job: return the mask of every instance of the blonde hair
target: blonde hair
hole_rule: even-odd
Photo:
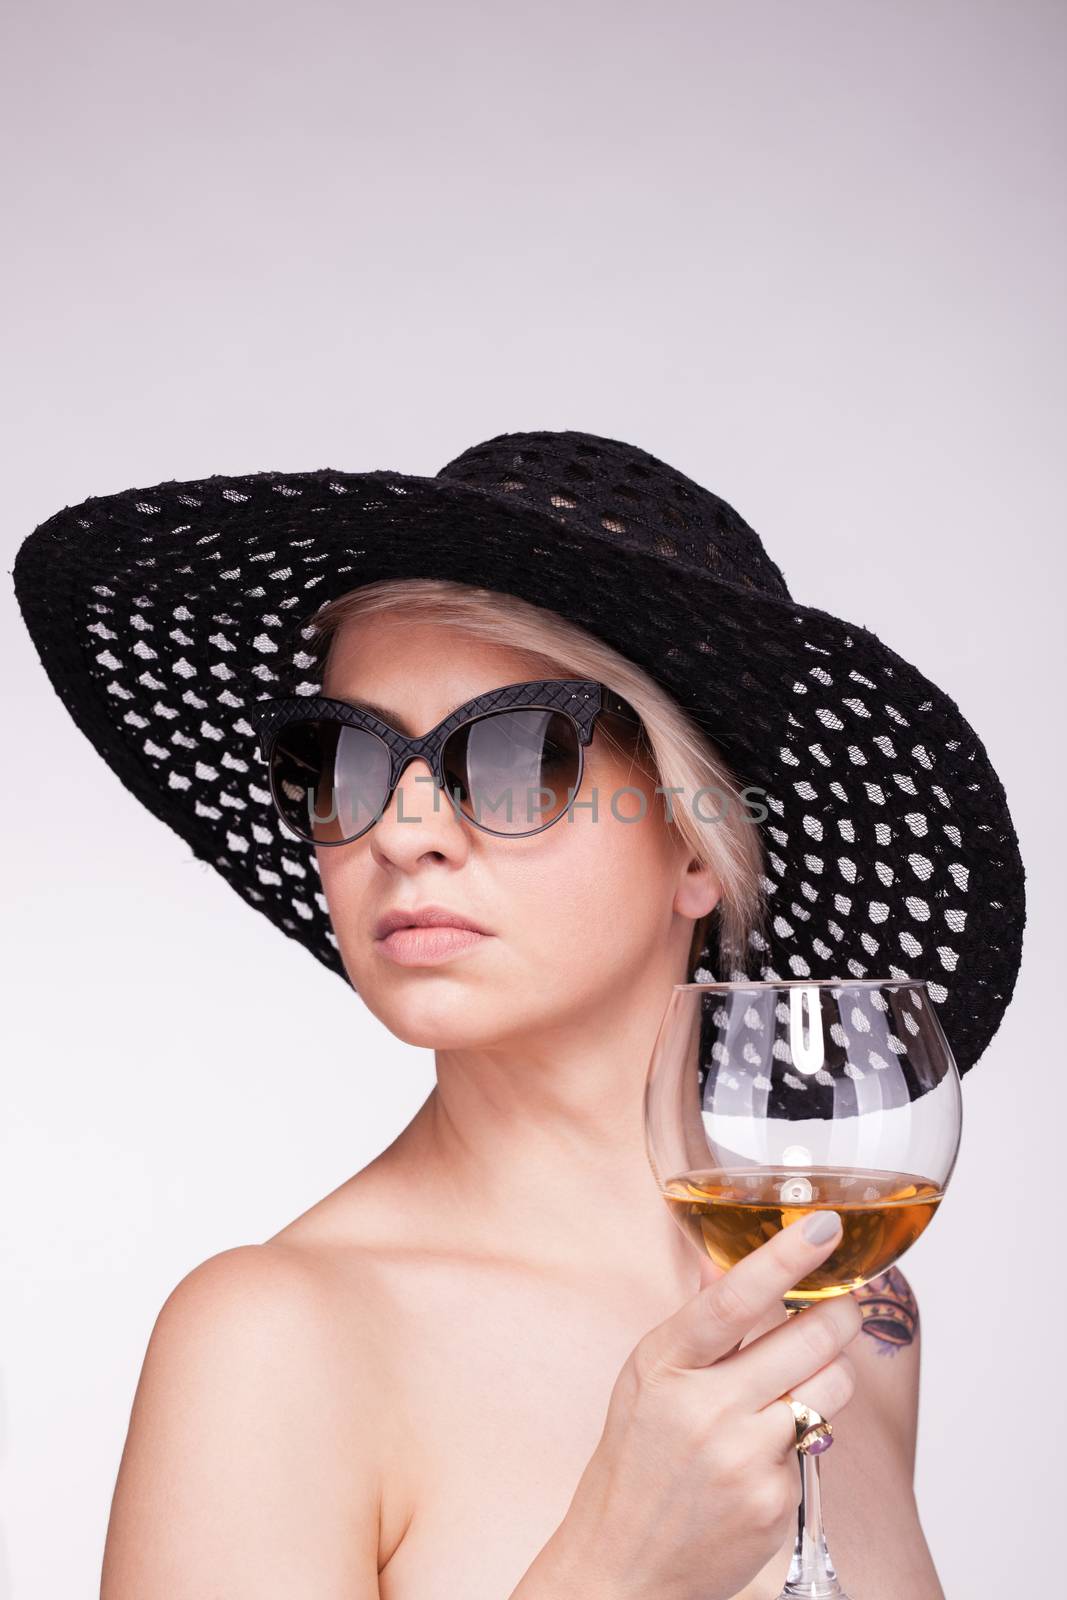
[[[552,611],[513,595],[442,578],[377,580],[323,603],[300,630],[324,676],[331,643],[343,622],[383,613],[401,620],[422,617],[481,640],[530,654],[543,661],[545,677],[590,678],[619,693],[639,715],[643,726],[638,746],[648,748],[656,783],[674,793],[667,823],[683,838],[694,856],[711,867],[721,887],[720,900],[710,914],[695,921],[687,967],[688,979],[707,945],[711,922],[717,919],[717,964],[724,979],[747,978],[747,953],[751,943],[762,943],[766,917],[763,851],[758,827],[745,813],[738,781],[719,750],[666,690],[641,668],[600,639]],[[705,819],[688,800],[703,789],[712,789],[722,816]]]

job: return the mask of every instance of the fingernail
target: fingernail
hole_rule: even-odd
[[[806,1238],[813,1243],[822,1243],[828,1241],[841,1227],[840,1215],[834,1210],[819,1210],[809,1215],[802,1224],[802,1229]]]

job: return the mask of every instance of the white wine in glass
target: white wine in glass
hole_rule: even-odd
[[[724,1271],[808,1211],[831,1208],[842,1217],[842,1238],[828,1257],[784,1297],[788,1313],[858,1288],[886,1271],[926,1229],[936,1212],[957,1158],[963,1104],[958,1070],[923,979],[802,980],[774,982],[692,983],[675,986],[657,1036],[645,1089],[645,1136],[650,1164],[671,1214],[690,1241]],[[802,1488],[793,1556],[781,1600],[847,1600],[832,1564],[822,1524],[818,1453],[798,1453]]]

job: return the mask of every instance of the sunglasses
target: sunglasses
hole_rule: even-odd
[[[640,717],[625,700],[606,686],[591,680],[536,680],[501,686],[459,706],[426,734],[411,738],[365,708],[338,699],[315,697],[273,699],[260,705],[254,717],[261,757],[268,764],[270,794],[283,823],[301,839],[317,845],[347,844],[365,834],[382,815],[406,766],[418,757],[427,760],[433,773],[435,810],[439,792],[447,792],[457,814],[488,833],[512,837],[539,833],[567,812],[582,782],[584,755],[598,717],[607,712],[639,727]]]

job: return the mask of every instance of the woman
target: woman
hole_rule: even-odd
[[[319,872],[347,970],[368,1008],[400,1039],[434,1049],[438,1083],[412,1122],[381,1156],[265,1244],[225,1252],[194,1271],[171,1296],[153,1335],[119,1479],[105,1565],[104,1600],[161,1593],[206,1592],[374,1594],[393,1600],[507,1596],[561,1521],[600,1433],[610,1392],[631,1345],[699,1289],[700,1263],[668,1214],[645,1157],[641,1113],[644,1074],[672,983],[685,981],[695,936],[730,881],[735,920],[758,893],[757,834],[737,803],[719,825],[679,806],[699,849],[668,825],[653,766],[617,714],[606,714],[588,751],[581,800],[599,803],[526,838],[491,837],[428,796],[423,762],[409,764],[379,821],[343,849],[317,848]],[[525,680],[590,678],[609,684],[682,747],[681,719],[652,680],[590,636],[520,601],[430,580],[358,590],[342,614],[327,661],[324,695],[386,708],[399,731],[422,732],[488,689]],[[855,1354],[858,1406],[839,1432],[824,1495],[843,1581],[862,1595],[940,1594],[911,1493],[919,1358],[916,1341],[879,1362],[874,1339],[853,1337],[861,1319],[828,1304],[817,1315]],[[695,1525],[679,1522],[654,1555],[642,1530],[650,1598],[686,1562],[695,1593],[715,1593],[716,1550],[707,1550],[709,1484],[692,1499]],[[819,1359],[787,1328],[798,1348],[797,1394],[838,1417],[852,1368]],[[597,1523],[558,1576],[550,1570],[543,1593],[586,1592],[604,1573],[618,1535],[596,1550]],[[381,917],[433,905],[478,925],[473,941],[433,932],[377,936]],[[779,1501],[775,1552],[741,1593],[776,1597],[789,1564],[797,1493]],[[779,1406],[769,1429],[777,1454],[751,1464],[753,1490],[786,1461],[798,1489],[788,1414]],[[661,1490],[692,1467],[649,1462],[644,1475]],[[648,1499],[636,1493],[624,1526]],[[770,1324],[786,1321],[777,1296]],[[288,1589],[275,1575],[292,1563]]]
[[[266,1242],[221,1252],[188,1274],[161,1309],[144,1362],[115,1493],[104,1561],[102,1600],[202,1595],[525,1600],[573,1595],[773,1599],[788,1568],[799,1488],[790,1393],[834,1419],[836,1450],[824,1479],[825,1518],[843,1585],[865,1600],[942,1596],[913,1495],[920,1348],[916,1304],[900,1271],[786,1322],[780,1297],[834,1247],[790,1228],[724,1276],[699,1259],[669,1216],[645,1158],[641,1113],[645,1071],[670,989],[711,952],[722,975],[743,975],[750,950],[775,958],[787,896],[767,915],[767,885],[805,895],[813,856],[778,860],[789,812],[768,787],[769,850],[728,757],[656,673],[578,622],[577,590],[563,585],[563,610],[530,603],[530,579],[504,558],[492,590],[457,581],[404,577],[345,586],[309,619],[322,682],[300,686],[309,715],[357,703],[410,739],[504,685],[585,680],[615,693],[595,720],[574,809],[542,796],[532,830],[491,831],[429,789],[430,761],[410,761],[378,814],[345,828],[335,792],[308,826],[333,941],[347,980],[391,1033],[435,1051],[436,1086],[413,1120],[378,1158]],[[182,659],[203,695],[193,646],[215,625],[227,646],[232,619],[202,618],[187,602],[175,608]],[[898,678],[897,717],[945,697],[879,644]],[[474,934],[401,932],[382,927],[431,908],[476,926]],[[756,582],[715,579],[717,597],[763,615]],[[1005,845],[999,905],[1017,912],[1022,873]],[[1011,993],[1003,978],[974,1025],[985,1043]],[[737,675],[753,696],[761,661],[777,653],[768,639]],[[841,894],[809,936],[834,938]],[[711,814],[685,802],[710,788],[727,802]],[[245,896],[261,902],[278,874],[263,869]],[[290,825],[301,818],[285,808],[292,781],[270,797]],[[273,906],[274,920],[310,943],[306,928]],[[233,853],[241,836],[228,815],[217,822]],[[107,644],[106,672],[121,673],[119,647]],[[1001,946],[1013,977],[1017,927]],[[882,877],[888,923],[898,912]]]

